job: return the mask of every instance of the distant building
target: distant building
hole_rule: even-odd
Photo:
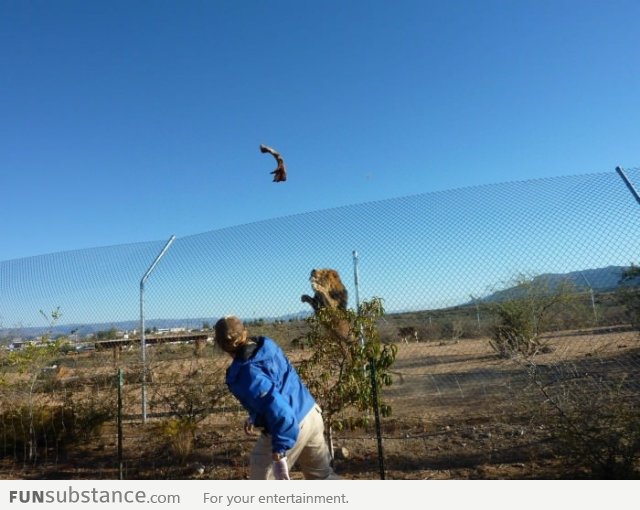
[[[33,340],[13,339],[9,345],[9,350],[14,351],[23,349],[26,346],[33,343]]]
[[[182,327],[175,327],[173,328],[157,328],[156,332],[157,334],[178,333],[183,333],[187,331],[186,328]]]
[[[77,353],[92,351],[96,350],[96,348],[95,344],[83,343],[76,345],[75,349]]]

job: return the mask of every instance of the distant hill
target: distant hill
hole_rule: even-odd
[[[588,291],[590,287],[594,292],[611,292],[623,286],[634,285],[640,285],[640,281],[634,281],[623,284],[621,282],[622,277],[625,270],[630,268],[627,266],[606,266],[608,267],[593,269],[587,269],[580,271],[565,273],[548,273],[539,275],[533,278],[533,283],[539,283],[546,286],[551,292],[563,283],[567,283],[573,286],[579,291]],[[482,301],[489,302],[497,302],[516,297],[519,292],[518,287],[513,287],[497,291],[482,299]]]

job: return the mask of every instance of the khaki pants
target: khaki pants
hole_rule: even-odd
[[[336,480],[341,478],[332,470],[330,452],[324,437],[324,426],[320,408],[316,404],[301,422],[299,435],[295,444],[287,453],[287,461],[290,470],[296,464],[300,467],[305,479]],[[272,453],[271,436],[262,433],[253,449],[250,458],[250,478],[254,480],[273,480],[272,467]]]

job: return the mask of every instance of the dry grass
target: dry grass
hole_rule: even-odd
[[[558,478],[583,476],[580,471],[567,473],[552,447],[554,434],[537,410],[541,399],[527,372],[528,363],[499,358],[491,348],[486,338],[445,342],[400,343],[394,371],[396,382],[383,393],[393,409],[393,416],[383,421],[384,457],[387,478],[411,479],[476,478]],[[127,382],[124,389],[124,478],[182,479],[186,478],[243,479],[248,473],[248,455],[254,440],[243,433],[244,414],[230,397],[217,402],[209,414],[197,427],[188,450],[178,455],[167,447],[166,437],[157,433],[169,418],[161,408],[154,409],[146,426],[140,420],[141,403],[138,352],[124,352],[117,362],[109,352],[71,356],[61,361],[65,368],[51,384],[59,396],[74,388],[88,399],[110,399],[116,401],[113,385],[100,385],[99,381],[113,378],[117,367],[124,366]],[[571,365],[583,372],[625,373],[636,381],[640,373],[640,336],[635,332],[572,332],[546,336],[545,351],[534,357],[535,366],[545,374],[551,374],[558,367]],[[54,462],[31,464],[16,454],[0,457],[0,478],[65,478],[110,479],[118,477],[115,423],[107,422],[95,439],[57,453]],[[191,347],[169,346],[150,348],[151,390],[160,394],[180,379],[178,375],[204,369],[220,385],[228,359],[208,346],[206,358],[195,360]],[[337,462],[337,470],[347,479],[374,479],[380,477],[374,429],[338,432],[337,444],[350,450],[349,458]],[[294,361],[306,356],[305,350],[294,350],[290,356]]]

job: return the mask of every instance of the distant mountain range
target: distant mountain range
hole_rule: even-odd
[[[610,292],[622,286],[621,280],[624,272],[629,266],[609,266],[604,268],[590,269],[560,274],[551,273],[539,275],[533,278],[533,283],[539,283],[545,285],[550,291],[556,288],[562,283],[569,283],[579,291],[588,291],[590,287],[595,293]],[[90,324],[68,324],[56,326],[51,331],[53,336],[77,334],[81,338],[99,331],[104,331],[114,328],[120,331],[129,331],[138,330],[140,325],[139,319],[115,322]],[[200,318],[176,319],[159,319],[145,320],[145,328],[169,329],[174,328],[200,329],[206,323],[213,327],[214,318],[208,317]],[[29,327],[25,328],[6,329],[0,333],[0,343],[5,343],[15,337],[32,338],[46,333],[50,329],[45,327]],[[516,286],[496,291],[480,300],[486,302],[495,302],[516,297],[520,291]],[[273,317],[263,317],[267,321],[277,321],[302,320],[310,315],[311,311],[301,311],[296,313]],[[640,277],[633,281],[624,283],[624,285],[640,285]],[[255,319],[245,318],[244,320],[249,323]],[[473,303],[464,303],[468,306]]]
[[[640,278],[629,282],[621,283],[624,272],[630,268],[627,266],[608,266],[603,268],[591,269],[566,273],[550,273],[538,275],[532,279],[532,283],[543,285],[551,291],[552,291],[562,284],[568,284],[574,287],[578,291],[585,291],[593,290],[594,293],[599,292],[611,292],[623,286],[635,286],[640,285]],[[516,297],[520,291],[516,286],[497,291],[481,299],[486,302],[495,302]]]

